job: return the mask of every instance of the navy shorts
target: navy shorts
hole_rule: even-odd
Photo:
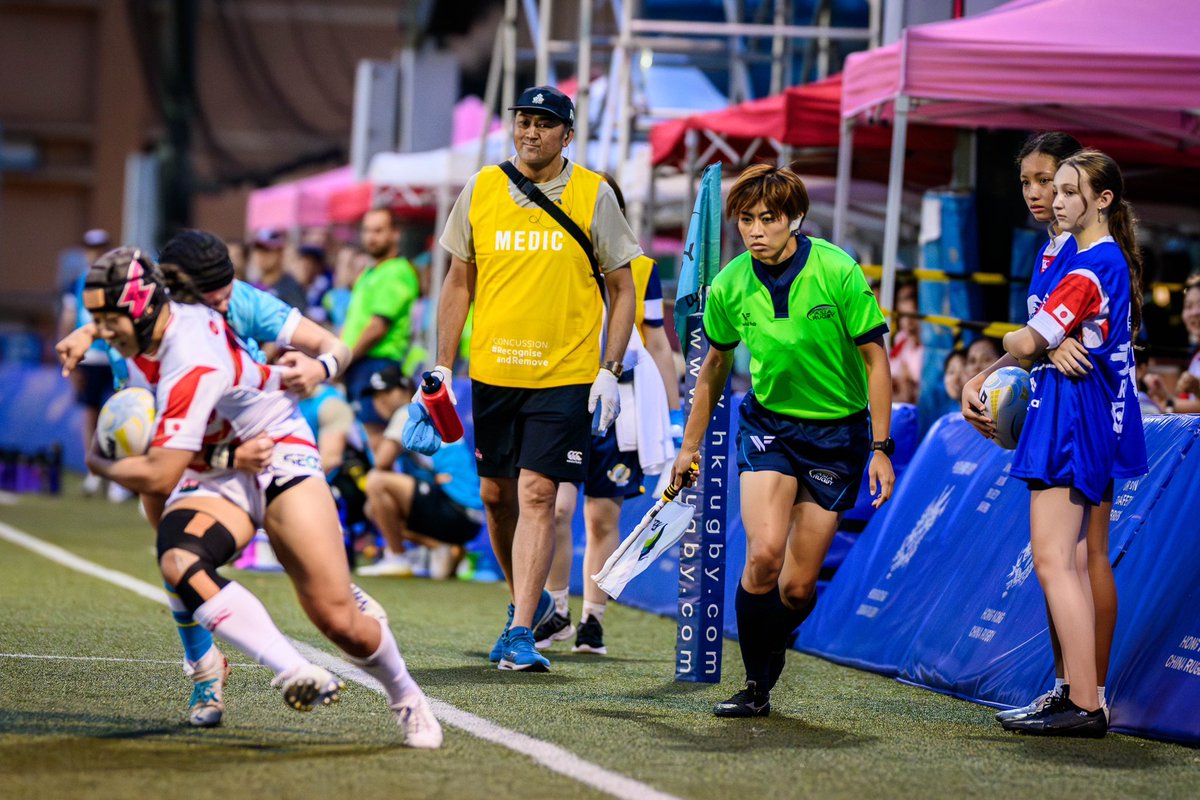
[[[828,420],[803,419],[773,412],[760,405],[752,393],[748,393],[741,404],[737,444],[739,474],[746,471],[771,471],[794,476],[802,488],[807,488],[819,506],[827,510],[839,512],[852,508],[856,502],[865,468],[871,455],[871,429],[867,410],[840,419]]]
[[[415,532],[448,544],[457,545],[466,544],[478,535],[484,518],[482,511],[467,509],[455,502],[435,483],[417,479],[407,526]]]
[[[80,364],[74,369],[78,374],[75,397],[79,404],[98,411],[114,392],[113,375],[112,368],[105,362],[104,364]]]
[[[371,376],[376,372],[399,363],[390,359],[382,358],[369,358],[354,361],[346,370],[342,378],[346,389],[347,398],[358,420],[363,423],[383,426],[388,423],[376,411],[370,396],[365,394],[369,386]]]
[[[585,384],[534,389],[496,386],[472,380],[472,396],[477,468],[480,478],[516,478],[522,469],[529,469],[563,482],[578,483],[584,479],[591,442],[591,415],[586,411],[590,386]]]
[[[584,496],[599,498],[626,498],[638,496],[643,492],[642,485],[644,474],[636,451],[619,451],[614,423],[608,429],[604,435],[593,435],[591,439],[591,451],[584,483]]]

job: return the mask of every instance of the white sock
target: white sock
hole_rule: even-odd
[[[380,622],[381,632],[381,640],[378,648],[373,654],[365,658],[354,657],[347,654],[347,660],[359,666],[382,684],[388,696],[389,705],[394,705],[419,688],[409,672],[392,633],[387,625]]]
[[[1105,686],[1098,686],[1097,691],[1099,705],[1103,707],[1107,705],[1106,701],[1105,690]]]
[[[606,603],[593,603],[585,601],[583,604],[583,608],[581,617],[581,621],[585,620],[589,617],[593,618],[598,622],[603,622],[604,615],[606,608]]]
[[[1056,677],[1054,685],[1054,692],[1059,690],[1066,684],[1066,680],[1063,678],[1058,678]]]
[[[554,602],[556,612],[563,616],[567,616],[569,609],[569,588],[558,591],[552,590],[548,590]]]
[[[268,667],[277,675],[307,662],[276,626],[265,608],[257,598],[239,583],[231,582],[195,610],[194,618],[208,630],[226,640],[260,664]]]

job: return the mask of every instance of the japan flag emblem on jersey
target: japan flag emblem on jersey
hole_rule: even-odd
[[[183,431],[184,421],[179,419],[164,419],[163,424],[163,433],[167,436],[173,436],[179,434]]]
[[[1065,305],[1059,305],[1054,310],[1053,315],[1064,328],[1069,328],[1075,319],[1075,313]]]

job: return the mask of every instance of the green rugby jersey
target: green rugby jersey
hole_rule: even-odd
[[[862,411],[868,404],[866,371],[858,346],[887,332],[886,321],[859,267],[849,255],[829,242],[800,235],[792,264],[776,281],[747,251],[729,262],[715,278],[708,296],[702,320],[711,345],[725,351],[744,341],[750,353],[751,382],[756,399],[770,411],[808,419],[836,419]]]

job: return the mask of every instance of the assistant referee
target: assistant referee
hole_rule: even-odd
[[[746,672],[746,687],[713,708],[716,716],[766,716],[770,711],[769,694],[782,671],[792,635],[815,607],[817,578],[842,512],[854,506],[867,462],[876,508],[889,498],[895,480],[890,458],[894,446],[890,437],[891,377],[883,337],[888,327],[855,260],[834,245],[798,232],[810,203],[802,180],[792,172],[762,164],[748,168],[729,191],[725,215],[736,220],[747,251],[728,263],[713,282],[702,320],[711,346],[699,372],[693,405],[672,477],[676,486],[685,481],[734,361],[733,350],[740,341],[749,349],[752,388],[741,405],[737,439],[742,515],[747,538],[747,559],[735,597],[739,641]]]

